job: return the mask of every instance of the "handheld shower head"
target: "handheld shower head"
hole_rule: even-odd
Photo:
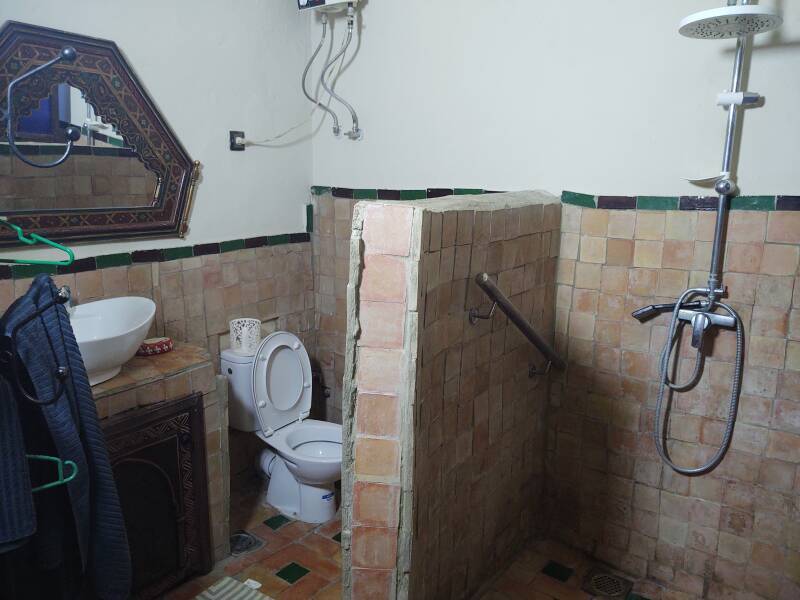
[[[783,18],[775,10],[763,6],[748,4],[730,6],[698,12],[687,17],[681,21],[679,29],[680,34],[690,38],[701,39],[727,39],[768,32],[778,28],[783,24]]]

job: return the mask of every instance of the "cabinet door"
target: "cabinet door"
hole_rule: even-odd
[[[130,411],[107,421],[104,429],[127,529],[133,565],[133,594],[135,598],[155,598],[192,576],[210,571],[212,565],[202,395],[194,394],[186,398],[160,406]]]

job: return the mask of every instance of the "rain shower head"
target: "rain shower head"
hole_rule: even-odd
[[[770,8],[751,4],[730,6],[698,12],[683,19],[680,24],[679,33],[687,37],[698,39],[725,39],[757,34],[774,30],[782,25],[783,19],[776,11]]]

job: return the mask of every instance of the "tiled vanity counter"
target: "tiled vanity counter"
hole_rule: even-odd
[[[204,348],[181,344],[169,353],[148,357],[135,357],[124,366],[120,374],[108,381],[97,385],[92,388],[100,419],[121,419],[126,412],[133,414],[138,410],[183,399],[195,392],[203,395],[210,522],[214,560],[218,561],[228,555],[229,545],[229,510],[230,496],[229,483],[228,412],[227,385],[224,377],[216,377],[209,353]]]

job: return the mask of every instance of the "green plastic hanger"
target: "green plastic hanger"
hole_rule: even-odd
[[[40,243],[51,247],[61,251],[67,255],[67,259],[59,261],[47,260],[19,259],[8,259],[0,258],[0,263],[6,263],[36,265],[63,266],[70,266],[74,261],[74,254],[71,249],[41,236],[35,233],[26,236],[20,227],[9,222],[6,217],[0,216],[0,225],[4,226],[15,231],[20,242],[29,245],[34,245]]]
[[[73,461],[67,460],[63,461],[59,458],[46,455],[27,455],[28,459],[55,463],[57,466],[58,480],[32,488],[33,493],[64,485],[74,480],[77,475],[78,471],[77,465]],[[64,466],[69,467],[71,471],[68,476],[64,477]]]

